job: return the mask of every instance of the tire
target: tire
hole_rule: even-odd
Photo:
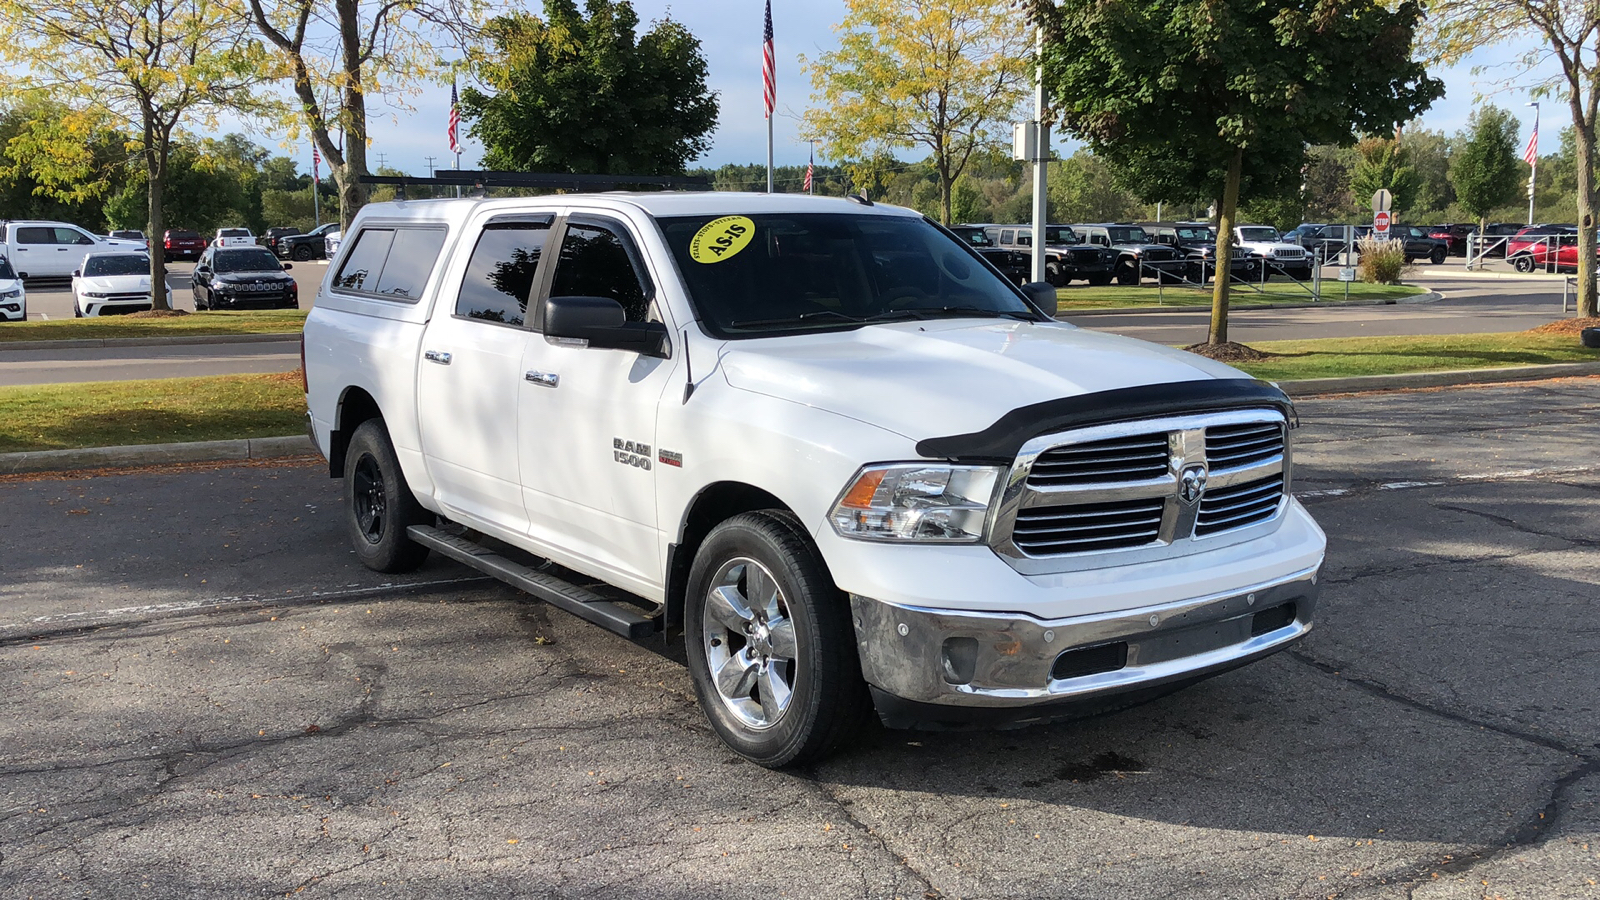
[[[1047,262],[1045,269],[1045,280],[1053,286],[1060,287],[1066,285],[1066,280],[1062,278],[1059,264],[1054,262]]]
[[[1524,254],[1514,257],[1512,261],[1515,268],[1518,272],[1526,273],[1530,273],[1534,270],[1535,266],[1532,256],[1528,254]]]
[[[290,256],[293,260],[302,262],[311,260],[313,255],[311,247],[306,246],[296,246],[291,252]]]
[[[1116,269],[1115,277],[1118,284],[1126,286],[1133,285],[1138,285],[1140,282],[1139,272],[1136,266],[1125,263],[1119,263]]]
[[[1446,248],[1440,247],[1434,249],[1429,258],[1431,264],[1438,265],[1445,263],[1448,252]]]
[[[74,318],[83,318],[84,315],[79,305],[76,297],[74,297],[74,302],[73,306]]]
[[[195,311],[203,311],[207,309],[207,306],[202,302],[200,292],[194,290],[192,294]]]
[[[1109,273],[1093,274],[1087,279],[1090,285],[1098,287],[1108,286],[1113,281],[1113,275]]]
[[[376,571],[393,574],[412,571],[421,566],[428,554],[428,548],[411,541],[405,532],[409,525],[430,523],[434,517],[418,503],[406,483],[391,441],[381,419],[369,419],[356,428],[346,449],[343,488],[347,522],[354,550],[363,565]]]
[[[718,735],[734,752],[757,765],[774,768],[804,764],[828,756],[863,726],[872,706],[861,672],[847,598],[834,584],[813,543],[791,514],[771,510],[740,514],[721,523],[706,536],[691,565],[685,608],[685,637],[688,666],[702,710]],[[751,603],[751,595],[768,595],[767,603]]]

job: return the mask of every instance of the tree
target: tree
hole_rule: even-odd
[[[1357,144],[1358,158],[1351,178],[1351,188],[1356,204],[1362,204],[1379,190],[1389,190],[1392,196],[1392,206],[1397,211],[1402,212],[1410,209],[1415,202],[1420,181],[1415,169],[1410,165],[1409,154],[1398,140],[1375,137],[1365,137]]]
[[[197,115],[205,117],[221,108],[248,109],[261,60],[256,47],[245,39],[244,22],[225,5],[207,0],[121,0],[112,6],[98,0],[0,0],[0,59],[29,70],[19,87],[61,99],[69,106],[93,110],[127,126],[137,134],[132,145],[144,162],[147,186],[146,234],[159,235],[165,228],[164,187],[178,122]],[[151,242],[151,296],[153,309],[167,310],[163,250],[160,241]]]
[[[1460,151],[1454,156],[1449,175],[1461,207],[1478,221],[1481,234],[1486,229],[1488,216],[1491,211],[1510,202],[1518,195],[1521,167],[1517,152],[1518,124],[1508,111],[1492,104],[1474,110]]]
[[[1411,59],[1413,36],[1423,10],[1414,0],[1283,0],[1268,5],[1253,0],[1149,0],[1139,3],[1105,3],[1098,0],[1030,0],[1031,15],[1046,28],[1045,79],[1061,123],[1119,170],[1124,184],[1137,187],[1144,200],[1215,200],[1219,211],[1218,258],[1227,258],[1241,190],[1255,197],[1282,196],[1297,189],[1306,144],[1349,144],[1357,132],[1384,132],[1416,115],[1442,93],[1442,85]],[[1216,280],[1208,343],[1227,344],[1228,279]]]
[[[1138,198],[1118,184],[1112,166],[1089,151],[1080,148],[1072,157],[1053,162],[1049,168],[1047,194],[1051,221],[1080,222],[1126,221],[1146,216],[1147,208]]]
[[[813,85],[813,106],[805,114],[805,132],[822,140],[831,159],[892,157],[894,151],[927,146],[937,179],[941,221],[950,222],[953,187],[975,152],[992,142],[994,125],[1011,120],[1032,70],[1027,29],[1006,0],[930,0],[911,4],[892,0],[846,0],[849,11],[839,27],[840,49],[822,54],[814,64],[801,59]]]
[[[92,109],[74,110],[44,97],[24,97],[0,115],[0,208],[8,217],[73,221],[93,230],[104,230],[106,198],[115,194],[129,177],[128,136],[116,130],[106,115]]]
[[[1573,122],[1577,179],[1576,192],[1579,215],[1577,247],[1577,313],[1581,318],[1600,315],[1597,306],[1595,148],[1597,121],[1600,116],[1600,19],[1593,0],[1435,0],[1429,7],[1430,24],[1427,46],[1431,58],[1453,64],[1476,50],[1506,42],[1539,40],[1544,47],[1523,54],[1521,71],[1507,78],[1510,83],[1524,84],[1534,69],[1554,59],[1560,72],[1534,86],[1533,94],[1565,99]]]
[[[493,19],[485,29],[490,46],[473,56],[472,72],[488,91],[468,87],[461,96],[462,116],[485,145],[485,167],[520,171],[658,175],[684,173],[686,165],[709,149],[718,111],[717,95],[706,88],[707,68],[699,40],[681,24],[668,20],[657,22],[641,37],[636,36],[638,17],[627,0],[587,0],[585,15],[572,0],[544,0],[545,19],[519,12]]]
[[[398,103],[402,95],[436,81],[447,65],[440,60],[436,46],[473,47],[484,0],[247,0],[250,21],[275,55],[274,77],[289,81],[294,103],[277,111],[292,140],[308,132],[339,188],[341,221],[346,230],[368,196],[360,178],[367,175],[368,125],[367,101],[370,96],[386,96]]]
[[[1423,217],[1438,217],[1456,200],[1454,189],[1449,179],[1449,170],[1452,157],[1458,148],[1454,138],[1440,131],[1420,128],[1405,129],[1399,139],[1416,179],[1416,192],[1412,203],[1404,211],[1414,222]]]

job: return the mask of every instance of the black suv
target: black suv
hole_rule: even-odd
[[[1071,227],[1086,243],[1111,250],[1115,255],[1113,272],[1117,283],[1125,285],[1139,284],[1143,276],[1173,280],[1180,279],[1188,260],[1174,247],[1154,242],[1141,226],[1130,223],[1102,223],[1098,224],[1076,224]]]
[[[279,256],[283,255],[279,249],[281,241],[288,236],[300,234],[300,230],[293,226],[268,227],[264,234],[257,241],[258,245],[266,247]]]
[[[1068,225],[1047,225],[1044,250],[1046,258],[1045,273],[1047,281],[1056,286],[1065,286],[1075,279],[1088,281],[1092,285],[1102,286],[1111,283],[1116,255],[1096,246],[1084,244],[1081,237]],[[1018,250],[1031,256],[1033,243],[1031,225],[989,225],[982,226],[1001,248]]]
[[[277,255],[282,258],[303,261],[326,258],[325,236],[340,229],[339,223],[333,222],[316,227],[310,232],[303,234],[297,233],[283,237],[274,248]]]
[[[1152,241],[1172,247],[1180,253],[1187,263],[1183,270],[1185,279],[1197,283],[1202,283],[1216,274],[1215,255],[1216,229],[1207,222],[1140,222],[1140,226]],[[1231,246],[1229,272],[1234,279],[1254,280],[1259,274],[1259,260]]]
[[[949,227],[950,231],[965,242],[1004,274],[1006,278],[1019,286],[1028,282],[1031,274],[1031,260],[1027,254],[1000,248],[981,225],[956,225]]]
[[[295,280],[283,272],[291,266],[280,262],[264,246],[210,247],[202,254],[193,271],[192,286],[195,310],[286,308],[298,308],[298,290]]]
[[[1389,240],[1398,240],[1403,242],[1405,261],[1410,262],[1417,259],[1427,259],[1434,264],[1443,264],[1448,254],[1448,247],[1445,241],[1431,237],[1429,228],[1409,225],[1391,225],[1387,236]],[[1359,238],[1373,235],[1373,228],[1369,226],[1355,226]]]

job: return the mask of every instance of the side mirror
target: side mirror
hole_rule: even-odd
[[[81,270],[74,269],[72,273],[72,277],[76,278],[81,276]]]
[[[626,321],[625,312],[621,304],[611,298],[575,296],[571,297],[551,297],[546,302],[543,332],[548,337],[586,340],[591,348],[616,349],[638,352],[642,355],[665,358],[668,334],[665,325],[659,322],[630,323]]]
[[[1029,282],[1021,286],[1021,290],[1031,305],[1049,318],[1054,318],[1058,305],[1056,287],[1048,282]]]
[[[281,268],[286,271],[293,268],[292,264],[286,262],[282,264]]]

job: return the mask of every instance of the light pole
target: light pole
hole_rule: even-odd
[[[1534,215],[1534,204],[1537,164],[1537,144],[1538,136],[1540,103],[1536,101],[1525,104],[1534,108],[1535,112],[1535,118],[1531,141],[1529,145],[1528,160],[1531,168],[1528,186],[1528,197],[1529,201],[1528,224],[1531,225],[1535,224]]]

